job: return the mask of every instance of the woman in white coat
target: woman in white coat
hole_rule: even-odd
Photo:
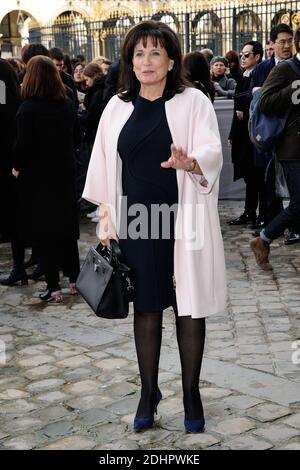
[[[205,317],[222,312],[226,307],[226,289],[224,253],[217,206],[218,202],[219,177],[222,165],[221,143],[215,114],[209,99],[185,82],[182,76],[182,56],[178,36],[162,22],[146,21],[135,26],[127,33],[122,50],[121,87],[117,96],[111,99],[102,115],[90,163],[83,197],[100,206],[99,239],[108,246],[110,238],[118,239],[126,262],[133,270],[135,290],[134,309],[134,333],[141,380],[141,397],[134,422],[134,431],[140,431],[153,427],[154,413],[162,396],[158,386],[158,373],[162,331],[162,313],[165,308],[173,306],[176,316],[177,336],[182,369],[183,398],[185,414],[184,424],[187,432],[200,432],[204,430],[205,421],[199,389],[199,381],[205,338]],[[162,208],[162,217],[157,219],[157,208]]]

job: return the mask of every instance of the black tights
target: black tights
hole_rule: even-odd
[[[157,394],[158,375],[159,363],[162,335],[162,312],[156,313],[134,313],[134,329],[135,341],[142,386],[141,397],[138,407],[136,417],[148,417],[153,415]],[[193,319],[190,317],[179,317],[176,313],[176,320],[177,338],[180,356],[182,372],[183,398],[185,413],[185,418],[190,420],[197,419],[203,416],[203,411],[199,388],[199,380],[205,341],[205,319]]]

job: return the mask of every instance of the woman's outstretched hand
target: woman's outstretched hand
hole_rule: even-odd
[[[173,143],[171,146],[171,156],[168,161],[161,163],[162,167],[167,169],[170,168],[177,170],[190,171],[195,174],[202,176],[203,180],[199,183],[206,188],[208,184],[199,165],[195,159],[188,156],[186,151],[180,147],[176,147]]]
[[[177,170],[191,171],[192,168],[194,173],[199,174],[199,175],[203,174],[198,164],[195,167],[195,159],[188,156],[186,151],[180,147],[176,147],[173,143],[171,146],[171,156],[168,161],[161,163],[161,166],[166,169],[171,168]]]

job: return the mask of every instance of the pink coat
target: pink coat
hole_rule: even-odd
[[[176,283],[176,293],[179,315],[200,318],[223,312],[226,308],[227,296],[224,251],[218,212],[219,178],[223,162],[221,144],[216,116],[212,104],[203,93],[193,88],[188,88],[181,94],[177,94],[165,104],[167,119],[174,144],[185,149],[189,156],[196,158],[208,183],[206,187],[201,184],[200,177],[177,169],[179,208],[176,224],[176,236],[174,252],[174,272]],[[121,181],[122,163],[117,151],[118,139],[121,131],[134,109],[131,102],[126,103],[115,96],[108,104],[101,118],[89,166],[83,197],[103,208],[109,205],[114,230],[117,234],[120,220],[120,202],[122,195],[122,185]]]

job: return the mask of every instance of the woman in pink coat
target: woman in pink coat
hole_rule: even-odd
[[[141,396],[134,422],[134,430],[138,432],[153,427],[154,413],[162,396],[158,386],[158,373],[162,331],[162,311],[172,305],[175,311],[178,343],[182,369],[183,398],[185,414],[184,424],[187,432],[200,432],[204,430],[205,421],[199,389],[199,381],[205,338],[205,318],[226,309],[226,290],[224,253],[217,206],[218,200],[219,177],[222,165],[221,143],[215,114],[209,99],[199,91],[189,86],[182,77],[182,56],[178,36],[162,22],[146,21],[135,26],[127,33],[122,51],[121,87],[118,94],[108,104],[101,119],[90,163],[83,197],[100,206],[99,237],[103,244],[109,244],[110,238],[118,239],[126,262],[132,268],[135,288],[134,309],[134,335],[141,379]]]

